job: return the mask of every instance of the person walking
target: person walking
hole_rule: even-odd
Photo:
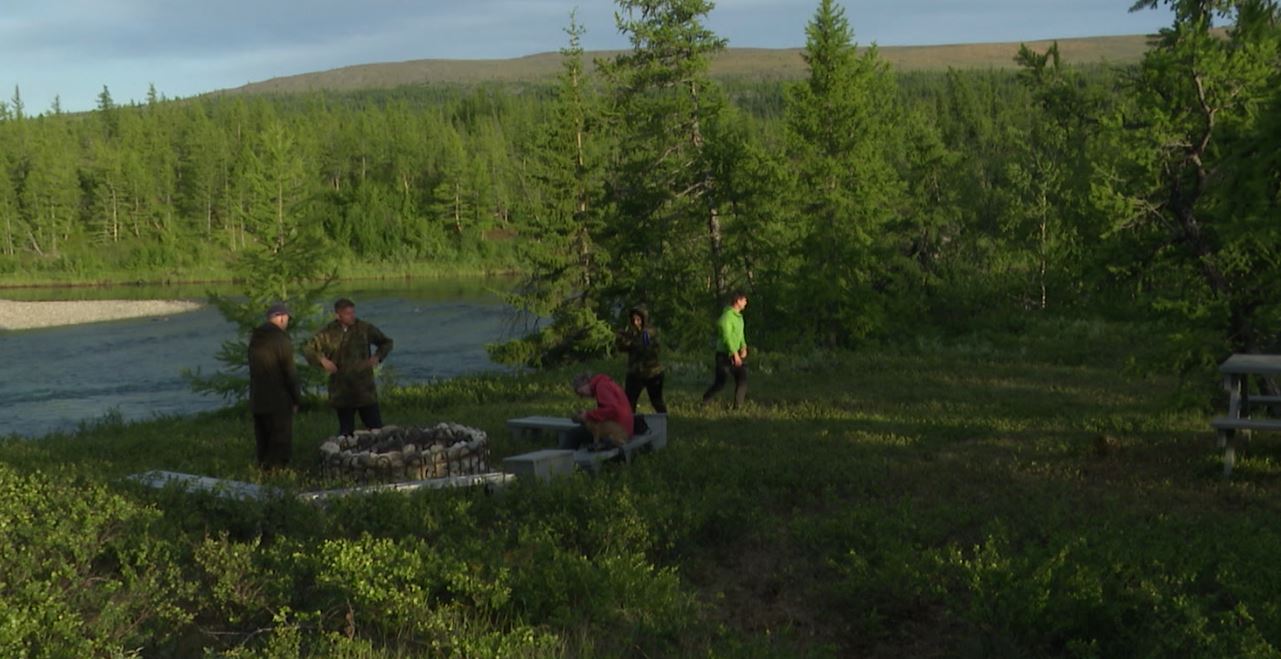
[[[374,368],[385,360],[392,350],[393,341],[375,326],[356,317],[355,303],[344,297],[334,303],[335,319],[319,331],[308,343],[303,352],[308,362],[328,372],[328,391],[330,405],[335,409],[339,424],[338,435],[351,436],[355,431],[355,418],[358,413],[366,429],[377,429],[383,426],[377,395]],[[371,345],[377,350],[371,354]]]
[[[627,367],[624,388],[632,413],[636,412],[641,391],[646,391],[654,411],[658,413],[667,413],[663,397],[664,370],[659,358],[660,346],[657,330],[650,324],[648,310],[642,305],[638,305],[629,310],[628,325],[618,332],[615,345],[618,350],[628,354]]]
[[[733,408],[737,410],[743,403],[746,395],[748,374],[746,363],[748,348],[745,339],[742,311],[746,308],[748,300],[746,293],[735,292],[728,298],[729,302],[718,320],[714,373],[714,380],[703,396],[702,402],[705,406],[725,385],[730,374],[735,382]]]
[[[277,303],[270,306],[266,313],[267,321],[252,331],[248,345],[249,399],[256,445],[256,459],[261,469],[270,470],[286,467],[291,459],[293,419],[301,401],[301,390],[296,368],[292,341],[286,332],[291,316],[286,304]]]

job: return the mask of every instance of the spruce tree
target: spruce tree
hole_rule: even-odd
[[[245,190],[241,212],[253,243],[238,253],[234,272],[243,287],[242,296],[209,295],[210,300],[237,329],[237,336],[224,342],[216,357],[224,366],[223,371],[210,375],[189,371],[182,372],[194,391],[241,400],[247,393],[247,343],[249,332],[264,321],[262,314],[273,301],[287,302],[295,315],[290,333],[299,347],[320,324],[323,317],[320,300],[335,277],[326,254],[326,243],[309,208],[314,199],[314,190],[306,176],[293,132],[281,122],[273,119],[248,147],[240,172]],[[319,382],[319,373],[307,368],[312,385]]]
[[[899,249],[891,225],[904,197],[904,184],[888,158],[896,139],[894,120],[895,87],[887,66],[879,57],[875,46],[858,56],[844,11],[831,0],[822,0],[806,30],[807,40],[803,55],[809,70],[808,79],[788,87],[786,117],[790,134],[789,151],[798,174],[797,202],[804,224],[797,244],[800,266],[796,274],[791,315],[809,320],[811,337],[827,344],[843,343],[886,330],[890,322],[890,314],[906,283],[895,276]]]
[[[526,336],[490,347],[491,356],[502,362],[546,367],[566,360],[598,355],[608,349],[612,336],[607,324],[598,316],[602,290],[608,283],[608,256],[597,242],[602,225],[598,206],[602,170],[598,104],[585,71],[581,41],[583,30],[571,13],[568,46],[561,50],[563,61],[556,94],[542,127],[527,148],[522,183],[524,198],[521,211],[527,215],[528,236],[519,252],[527,273],[508,301],[521,313],[517,326]]]
[[[607,169],[606,191],[609,216],[604,232],[612,261],[613,281],[609,292],[613,305],[622,308],[638,302],[646,302],[669,328],[669,338],[707,324],[707,317],[728,288],[724,258],[723,193],[709,142],[709,132],[725,107],[725,96],[709,74],[709,59],[727,43],[704,25],[713,4],[705,0],[619,0],[616,18],[619,30],[628,35],[632,48],[601,65],[609,87],[608,131],[617,138],[617,147]]]

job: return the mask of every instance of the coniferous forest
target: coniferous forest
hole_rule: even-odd
[[[809,78],[790,82],[712,79],[707,61],[727,43],[705,27],[710,1],[619,0],[619,29],[631,39],[632,49],[587,68],[579,42],[585,28],[569,18],[563,72],[556,84],[445,85],[360,93],[271,96],[226,95],[117,105],[105,86],[91,113],[29,112],[17,90],[0,111],[0,276],[16,281],[177,280],[236,277],[246,261],[285,250],[365,273],[502,270],[523,276],[514,298],[540,331],[494,351],[506,361],[541,364],[603,351],[620,308],[646,302],[678,343],[702,340],[709,317],[730,289],[752,294],[757,342],[850,346],[928,324],[942,327],[1011,312],[1052,310],[1142,314],[1167,323],[1177,343],[1169,356],[1183,367],[1205,366],[1226,352],[1272,345],[1281,311],[1269,289],[1277,274],[1281,107],[1277,8],[1270,2],[1174,2],[1177,17],[1138,66],[1069,66],[1052,49],[1018,52],[1018,70],[897,74],[871,49],[856,51],[855,27],[835,3],[820,1],[804,35]]]

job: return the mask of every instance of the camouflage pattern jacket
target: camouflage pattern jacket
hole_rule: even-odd
[[[617,350],[628,353],[627,374],[649,379],[664,372],[659,357],[661,348],[657,330],[648,323],[648,314],[644,308],[638,307],[629,311],[628,318],[630,322],[632,314],[641,314],[643,327],[639,328],[629,322],[627,326],[618,332],[615,344]]]
[[[371,355],[370,345],[376,347],[379,363],[383,362],[392,350],[393,341],[370,323],[357,319],[351,327],[345,327],[335,319],[322,329],[309,341],[304,350],[304,355],[309,363],[321,368],[320,357],[324,356],[336,365],[337,371],[329,375],[328,384],[329,401],[332,406],[338,408],[361,407],[377,403],[377,398],[374,371],[368,362]]]

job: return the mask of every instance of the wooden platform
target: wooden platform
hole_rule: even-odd
[[[243,482],[169,471],[155,470],[126,476],[128,480],[159,489],[167,487],[175,487],[192,492],[208,493],[220,498],[240,500],[263,500],[269,498],[279,498],[285,496],[283,490]]]

